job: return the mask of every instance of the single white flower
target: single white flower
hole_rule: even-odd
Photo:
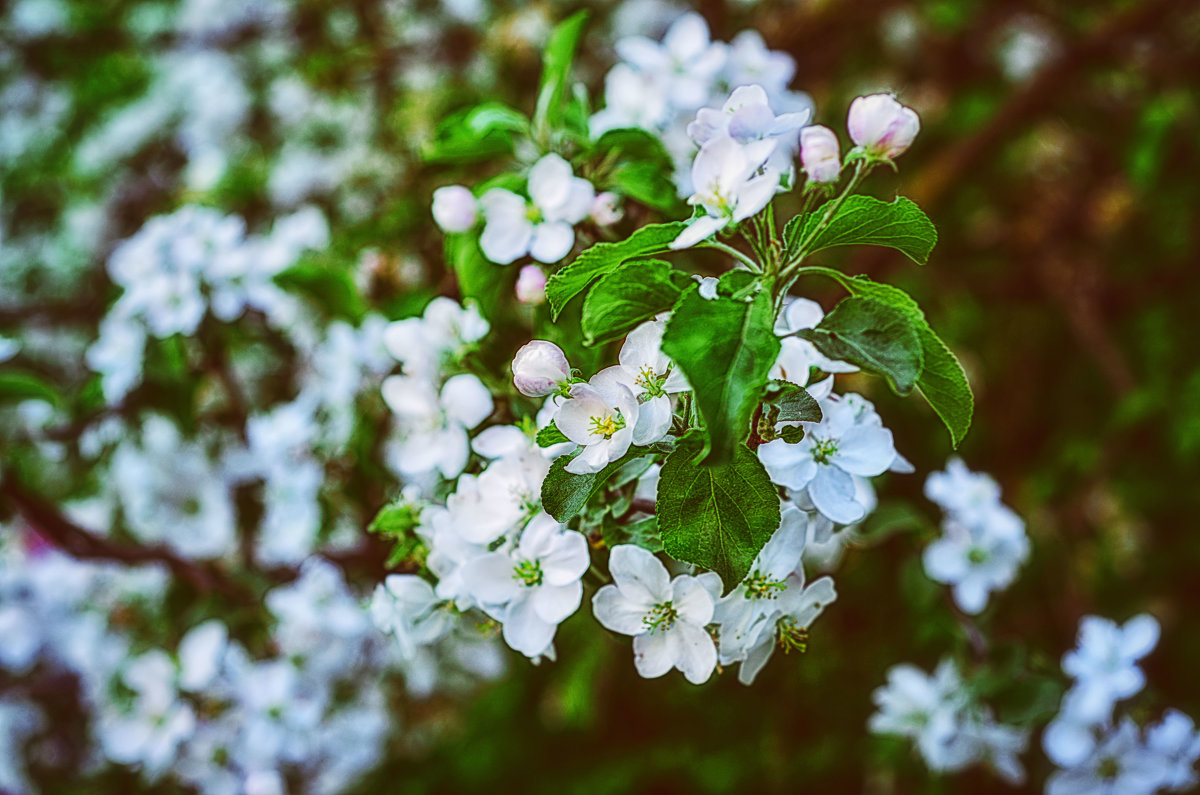
[[[686,391],[689,386],[683,374],[660,350],[665,326],[664,321],[649,321],[640,325],[628,334],[619,354],[619,364],[602,370],[593,377],[592,383],[614,383],[626,387],[635,395],[639,403],[637,421],[633,432],[632,443],[641,446],[651,444],[662,439],[669,431],[673,417],[670,394]]]
[[[584,448],[566,466],[566,471],[576,474],[599,472],[609,463],[622,457],[631,445],[639,414],[637,399],[629,388],[606,376],[587,383],[576,383],[571,386],[568,398],[560,404],[554,419],[559,430],[571,441]]]
[[[860,419],[853,404],[832,395],[820,402],[823,415],[820,422],[802,422],[806,436],[799,442],[792,445],[779,438],[760,446],[757,452],[773,482],[795,491],[806,489],[808,497],[819,512],[837,524],[851,524],[862,519],[866,512],[865,507],[857,497],[854,476],[873,477],[886,471],[895,459],[896,453],[891,432],[866,418]]]
[[[621,58],[640,72],[654,77],[663,85],[667,86],[666,95],[673,106],[682,109],[695,109],[705,104],[708,100],[714,80],[725,64],[725,45],[712,42],[706,22],[699,14],[689,13],[681,16],[673,23],[664,36],[661,43],[642,36],[631,36],[620,39],[616,44],[616,51]]]
[[[1161,758],[1144,746],[1140,740],[1138,729],[1131,719],[1125,718],[1098,743],[1090,755],[1077,765],[1053,773],[1046,782],[1046,795],[1150,795],[1161,787],[1163,772]]]
[[[898,156],[908,149],[920,130],[919,118],[913,110],[901,104],[890,94],[876,94],[857,98],[851,104],[848,116],[848,129],[851,139],[872,157],[891,159]]]
[[[396,416],[401,437],[395,444],[391,458],[396,468],[404,475],[413,476],[437,470],[450,479],[457,477],[466,465],[469,455],[467,431],[476,427],[492,413],[494,406],[490,393],[474,374],[461,374],[448,379],[439,393],[431,383],[425,379],[401,375],[391,376],[382,383],[383,398]]]
[[[504,640],[514,649],[532,658],[546,655],[555,635],[557,625],[576,611],[582,598],[581,579],[590,563],[586,538],[578,532],[567,530],[546,513],[540,513],[531,520],[522,532],[518,544],[509,552],[496,551],[487,553],[466,563],[462,576],[477,600],[490,615],[502,622]]]
[[[1107,619],[1088,615],[1081,621],[1077,648],[1064,656],[1062,663],[1063,671],[1077,680],[1073,691],[1078,694],[1072,705],[1074,714],[1085,720],[1099,721],[1107,718],[1116,702],[1133,695],[1141,690],[1145,682],[1144,674],[1135,663],[1153,650],[1158,641],[1160,630],[1157,620],[1149,614],[1139,614],[1121,626]]]
[[[492,188],[479,199],[484,211],[485,227],[480,239],[481,250],[488,259],[499,264],[508,264],[527,254],[540,262],[551,263],[559,261],[569,253],[575,242],[573,225],[589,215],[595,192],[590,182],[574,176],[569,163],[557,154],[549,154],[540,159],[530,170],[528,188],[531,203],[527,204],[523,197],[502,188]]]
[[[693,163],[692,179],[695,192],[687,202],[702,205],[707,214],[694,219],[671,244],[672,250],[690,247],[723,229],[755,215],[769,204],[780,186],[780,173],[765,164],[776,148],[773,140],[759,140],[743,145],[726,136],[719,136],[702,146]]]
[[[696,577],[681,575],[672,580],[664,566],[651,552],[633,545],[617,545],[612,550],[608,564],[615,584],[602,587],[593,598],[593,610],[597,619],[604,627],[618,633],[633,636],[634,661],[639,674],[646,678],[658,678],[674,668],[681,670],[689,682],[700,685],[710,677],[717,663],[716,647],[705,627],[713,619],[714,607],[713,593],[720,590],[719,576],[711,572]]]
[[[697,111],[695,120],[688,125],[687,133],[701,147],[717,138],[727,137],[742,145],[760,141],[774,142],[774,148],[767,162],[777,174],[788,174],[794,169],[793,160],[798,144],[801,128],[809,122],[809,111],[776,115],[770,106],[766,91],[760,85],[746,85],[735,89],[720,109],[702,108]]]
[[[1029,541],[1022,521],[1004,506],[998,504],[988,515],[979,517],[970,525],[948,518],[943,524],[943,535],[926,548],[923,555],[924,571],[932,580],[952,586],[955,601],[964,612],[974,615],[980,613],[986,606],[990,592],[1004,589],[1013,581],[1020,566],[1029,556]]]
[[[1162,759],[1162,785],[1170,789],[1182,791],[1195,787],[1200,781],[1196,774],[1195,765],[1200,756],[1200,736],[1192,719],[1177,710],[1169,709],[1159,723],[1148,728],[1146,735],[1146,746]]]
[[[415,657],[419,647],[429,645],[446,636],[453,628],[455,620],[448,601],[439,599],[430,583],[415,575],[390,574],[376,588],[369,606],[371,618],[377,628],[395,638],[402,657],[408,659]]]
[[[873,699],[879,711],[870,717],[868,727],[873,733],[898,735],[913,738],[923,758],[934,770],[960,766],[963,757],[961,745],[957,743],[963,709],[968,697],[959,672],[950,659],[941,662],[932,677],[910,664],[895,665],[888,672],[887,685],[874,691]]]

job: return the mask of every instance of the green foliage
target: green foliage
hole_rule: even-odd
[[[584,290],[596,279],[610,273],[622,264],[630,260],[668,251],[669,245],[686,226],[682,221],[642,227],[625,240],[611,243],[598,243],[585,250],[571,263],[549,278],[546,288],[546,296],[551,308],[552,318],[556,319],[570,300]]]
[[[552,420],[548,425],[537,432],[535,439],[536,444],[543,449],[558,444],[570,441],[558,428]]]
[[[446,262],[453,270],[459,285],[459,291],[464,299],[474,299],[479,305],[481,314],[494,324],[500,316],[512,311],[517,269],[498,266],[488,261],[483,255],[476,236],[470,233],[447,234],[445,241],[445,252]]]
[[[433,141],[428,144],[422,154],[426,163],[441,164],[475,162],[510,154],[513,150],[513,133],[528,134],[529,122],[524,114],[499,102],[487,102],[452,115],[439,124]]]
[[[639,324],[672,307],[685,290],[696,287],[695,281],[663,260],[634,260],[622,265],[598,281],[588,294],[583,304],[581,324],[586,344],[591,345],[620,338]]]
[[[624,466],[634,459],[649,456],[652,452],[649,448],[631,447],[624,457],[612,462],[596,473],[574,474],[566,471],[565,467],[574,458],[569,456],[560,457],[554,461],[541,487],[542,508],[559,522],[565,522],[577,515],[594,495]]]
[[[676,450],[665,460],[660,475],[657,498],[658,523],[665,551],[678,560],[710,568],[721,576],[725,594],[732,590],[749,571],[755,557],[780,525],[779,498],[776,489],[756,455],[743,444],[737,445],[729,462],[718,466],[699,466],[694,462],[705,443],[699,432],[692,431],[679,440]]]
[[[564,100],[572,64],[588,15],[587,11],[579,11],[555,27],[547,42],[544,54],[543,68],[534,117],[534,126],[539,130],[556,127],[562,123],[565,115]]]
[[[329,253],[307,254],[300,262],[276,275],[275,280],[283,289],[305,296],[324,309],[330,316],[342,318],[358,323],[367,312],[367,305],[354,282],[353,276],[343,260]]]
[[[368,530],[394,543],[386,563],[389,568],[394,567],[405,561],[423,562],[425,550],[422,542],[415,532],[420,523],[420,508],[402,500],[398,500],[383,507],[369,525]]]
[[[904,312],[919,337],[924,366],[915,385],[947,427],[954,447],[958,446],[970,428],[974,405],[974,400],[965,373],[955,356],[928,324],[921,309],[914,300],[899,288],[874,282],[864,276],[849,277],[832,269],[817,267],[807,267],[802,272],[827,276],[842,284],[852,295],[868,297],[885,303]]]
[[[777,409],[776,422],[821,422],[822,412],[818,403],[804,388],[792,382],[775,379],[767,382],[762,391],[762,398],[765,403]]]
[[[663,552],[663,543],[658,528],[658,518],[652,515],[632,522],[624,523],[611,516],[606,516],[601,527],[601,536],[606,546],[611,547],[623,544],[634,544],[654,553]]]
[[[923,370],[923,357],[921,343],[909,312],[874,298],[852,297],[842,300],[815,328],[802,330],[797,335],[814,344],[821,353],[831,358],[849,362],[871,372],[886,376],[895,392],[902,395],[910,394]]]
[[[7,403],[16,403],[28,400],[41,400],[60,407],[63,402],[63,397],[53,385],[41,377],[31,372],[8,369],[2,369],[0,373],[0,402]]]
[[[802,226],[794,217],[785,228],[785,241],[790,254],[803,256],[832,247],[850,245],[876,245],[889,247],[899,250],[918,264],[925,264],[937,241],[937,230],[915,203],[904,197],[897,197],[891,204],[865,195],[852,195],[841,204],[827,226],[817,232],[830,206],[826,204],[804,217]]]
[[[634,162],[621,165],[613,173],[611,183],[617,192],[636,200],[651,208],[667,214],[672,213],[681,205],[674,184],[660,166],[645,162]]]
[[[774,306],[769,291],[761,290],[746,300],[720,294],[713,300],[704,299],[697,291],[691,291],[681,298],[667,325],[661,349],[682,370],[693,390],[694,399],[708,433],[701,454],[705,464],[722,464],[728,462],[748,435],[751,416],[758,404],[758,396],[780,351],[780,342],[774,331]]]

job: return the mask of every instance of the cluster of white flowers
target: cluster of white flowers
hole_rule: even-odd
[[[1024,752],[1028,743],[1028,732],[996,722],[990,708],[973,700],[953,659],[943,659],[932,676],[915,667],[904,663],[889,669],[887,685],[874,691],[874,700],[879,711],[870,717],[869,728],[874,733],[897,735],[910,738],[923,759],[932,770],[950,772],[961,770],[984,761],[1007,781],[1015,785],[1024,782],[1025,772],[1017,756]]]
[[[231,629],[218,619],[202,620],[183,633],[175,649],[147,645],[138,634],[145,621],[169,620],[162,612],[170,578],[164,567],[79,562],[43,545],[36,537],[8,526],[0,553],[0,624],[6,641],[0,648],[0,670],[25,684],[9,689],[0,705],[0,747],[11,750],[0,763],[0,789],[30,793],[21,759],[52,760],[54,735],[40,700],[47,697],[46,682],[61,690],[65,676],[77,683],[80,705],[88,719],[80,728],[97,751],[87,766],[96,772],[109,763],[132,767],[147,784],[172,782],[208,793],[338,792],[381,760],[386,738],[397,729],[384,692],[388,675],[402,669],[335,566],[315,559],[305,564],[296,580],[266,593],[270,619],[269,654],[257,653],[231,637]]]
[[[989,475],[971,472],[959,458],[951,458],[944,472],[931,473],[925,484],[925,495],[945,512],[941,537],[926,548],[923,558],[925,572],[933,580],[952,586],[955,602],[965,613],[978,614],[986,607],[991,592],[1005,589],[1012,583],[1021,564],[1028,558],[1030,547],[1023,520],[1000,502],[1000,488]]]
[[[1199,781],[1194,767],[1200,758],[1200,735],[1191,718],[1176,710],[1168,710],[1160,722],[1146,729],[1144,739],[1138,725],[1128,716],[1118,719],[1114,707],[1142,690],[1146,678],[1137,663],[1155,648],[1161,631],[1157,621],[1149,614],[1141,614],[1120,625],[1102,617],[1086,616],[1081,621],[1077,648],[1065,655],[1061,667],[1074,681],[1062,701],[1060,711],[1044,732],[1042,743],[1047,756],[1061,768],[1047,780],[1047,795],[1081,795],[1085,793],[1144,795],[1165,790],[1180,791],[1194,788]]]
[[[111,403],[119,403],[140,378],[147,335],[162,339],[178,334],[193,336],[207,312],[224,323],[234,321],[249,309],[263,313],[276,328],[291,330],[301,315],[300,303],[277,285],[273,278],[296,261],[305,250],[325,247],[329,231],[323,215],[312,206],[277,220],[269,236],[246,235],[243,219],[200,206],[186,206],[171,214],[150,219],[135,235],[122,242],[109,257],[108,274],[124,291],[101,324],[100,337],[87,351],[88,365],[101,375],[105,398]]]
[[[675,20],[660,42],[641,36],[628,36],[617,41],[616,50],[622,60],[610,70],[605,81],[605,107],[591,118],[591,133],[595,138],[609,130],[634,127],[659,135],[676,165],[674,179],[681,198],[700,190],[693,180],[692,162],[698,145],[708,141],[707,129],[703,133],[689,125],[695,119],[699,127],[706,119],[724,131],[727,121],[717,114],[732,90],[757,85],[749,109],[741,111],[733,127],[733,137],[747,139],[768,136],[790,136],[794,144],[792,132],[807,121],[813,107],[808,95],[787,89],[795,71],[795,62],[787,53],[770,51],[756,31],[742,31],[730,43],[712,42],[707,24],[699,14],[687,13]],[[761,108],[769,105],[785,114],[777,120],[761,116]],[[738,93],[738,106],[747,97]]]

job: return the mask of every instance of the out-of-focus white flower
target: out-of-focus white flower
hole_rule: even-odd
[[[661,43],[642,36],[632,36],[619,40],[616,45],[618,56],[642,73],[654,76],[661,84],[669,87],[666,93],[673,105],[681,108],[696,109],[707,102],[713,81],[724,65],[726,54],[724,45],[711,42],[707,24],[699,14],[689,13],[678,18],[667,31]]]
[[[612,548],[608,566],[615,584],[602,587],[593,597],[593,610],[598,621],[611,631],[633,636],[634,660],[639,674],[646,678],[658,678],[674,668],[681,670],[689,682],[700,685],[710,677],[717,663],[717,652],[712,638],[705,629],[714,614],[714,593],[720,593],[720,579],[715,573],[709,572],[696,577],[681,575],[672,580],[662,563],[647,550],[631,545],[619,545]]]
[[[407,318],[392,322],[383,333],[383,343],[389,353],[404,366],[406,374],[431,378],[437,378],[448,361],[462,354],[470,345],[483,337],[491,328],[474,303],[462,305],[450,298],[439,296],[428,303],[421,318]]]
[[[480,248],[490,261],[500,264],[508,264],[527,254],[540,262],[551,263],[559,261],[569,253],[575,241],[573,225],[584,219],[590,211],[595,192],[590,182],[573,175],[570,164],[557,154],[549,154],[540,159],[530,170],[528,188],[531,204],[527,204],[524,198],[506,189],[492,188],[479,199],[484,211],[485,227],[480,238]]]
[[[776,335],[781,337],[781,351],[769,375],[773,378],[788,380],[801,386],[807,386],[811,367],[830,374],[855,372],[860,368],[849,363],[830,359],[819,352],[812,343],[795,335],[799,330],[815,328],[824,317],[824,312],[817,302],[804,298],[791,298],[777,319],[774,327]]]
[[[907,150],[919,132],[920,126],[919,118],[913,110],[901,104],[891,94],[876,94],[857,98],[851,104],[848,116],[848,129],[851,139],[871,157],[887,159],[895,158]]]
[[[720,137],[728,137],[743,145],[758,141],[770,141],[776,144],[767,162],[777,174],[790,174],[794,167],[792,161],[798,144],[800,131],[809,120],[809,112],[787,113],[777,116],[771,108],[766,91],[758,85],[736,87],[720,110],[702,107],[687,128],[688,133],[700,147]]]
[[[1013,581],[1019,567],[1029,556],[1029,541],[1020,518],[1002,506],[997,506],[988,515],[969,525],[948,518],[943,525],[943,535],[924,550],[923,559],[925,571],[932,580],[953,586],[954,599],[960,608],[968,614],[979,614],[986,606],[990,592],[1005,589]]]
[[[443,231],[451,233],[466,232],[475,226],[478,213],[478,202],[469,189],[460,185],[452,185],[437,188],[433,194],[432,212],[435,221]]]
[[[841,164],[839,144],[836,134],[826,126],[814,125],[803,128],[800,133],[800,160],[809,180],[818,184],[824,184],[836,182],[840,174]]]
[[[1139,614],[1121,626],[1107,619],[1095,616],[1087,616],[1081,621],[1077,648],[1065,655],[1062,662],[1063,670],[1077,681],[1073,690],[1079,694],[1073,710],[1078,715],[1093,721],[1103,720],[1111,711],[1114,704],[1139,692],[1145,684],[1144,674],[1136,663],[1153,650],[1158,641],[1160,630],[1157,620],[1149,614]]]
[[[396,415],[401,435],[394,449],[393,464],[403,475],[413,476],[437,470],[446,478],[456,478],[466,465],[469,455],[468,430],[476,427],[492,413],[494,406],[490,393],[480,380],[472,374],[461,374],[448,379],[439,393],[434,386],[424,379],[407,376],[391,376],[383,382],[382,389],[384,400]]]
[[[1146,746],[1161,759],[1162,785],[1172,790],[1184,791],[1194,787],[1200,780],[1197,776],[1195,766],[1200,756],[1200,734],[1191,718],[1177,710],[1169,709],[1159,723],[1148,728],[1146,734]]]
[[[1160,757],[1145,747],[1140,739],[1138,729],[1131,719],[1125,718],[1096,745],[1089,755],[1078,763],[1052,774],[1046,782],[1046,795],[1149,795],[1160,788],[1163,776],[1163,763]]]

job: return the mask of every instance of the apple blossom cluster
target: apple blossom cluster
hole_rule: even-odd
[[[9,527],[0,554],[0,620],[6,638],[0,653],[0,668],[21,684],[6,691],[0,711],[0,746],[11,751],[0,758],[0,787],[9,792],[32,792],[24,762],[97,771],[112,763],[135,770],[145,784],[187,786],[206,793],[283,793],[300,781],[304,793],[338,792],[381,761],[387,738],[396,731],[396,720],[388,705],[387,684],[405,665],[372,626],[360,602],[335,566],[313,558],[293,582],[273,588],[265,595],[270,643],[243,643],[232,636],[233,628],[218,618],[205,618],[180,631],[177,646],[148,645],[139,628],[163,619],[171,578],[165,566],[78,562],[49,547],[34,535]],[[49,717],[55,689],[61,692],[68,681],[77,692],[86,720],[73,730],[89,742],[82,759],[61,758],[64,747]],[[490,668],[476,668],[471,676],[498,675],[501,664],[493,653]],[[443,678],[453,671],[449,663],[441,667]]]
[[[986,763],[1009,784],[1020,785],[1025,781],[1025,770],[1018,757],[1027,750],[1029,731],[997,722],[990,708],[974,699],[955,662],[948,658],[941,661],[931,676],[909,663],[895,666],[888,671],[886,685],[876,690],[872,697],[879,711],[871,716],[868,726],[873,733],[908,737],[930,769],[939,772],[956,772],[981,762]]]
[[[959,458],[951,458],[944,472],[933,473],[926,479],[925,490],[926,497],[940,506],[945,514],[941,537],[926,548],[923,558],[925,572],[932,580],[952,586],[954,601],[964,612],[974,615],[983,611],[992,592],[1005,589],[1015,579],[1018,569],[1028,557],[1030,548],[1023,521],[1000,501],[1000,488],[989,475],[970,472]]]
[[[1120,625],[1099,616],[1086,616],[1081,620],[1077,647],[1062,658],[1062,670],[1073,680],[1061,703],[1060,710],[1043,733],[1042,745],[1047,757],[1060,768],[1047,779],[1047,795],[1071,795],[1088,792],[1141,795],[1158,792],[1191,790],[1200,782],[1195,766],[1200,757],[1200,736],[1191,717],[1170,708],[1159,722],[1142,730],[1129,715],[1118,716],[1116,705],[1138,694],[1145,686],[1145,675],[1137,663],[1156,647],[1160,632],[1159,624],[1150,614],[1141,614]]]
[[[707,142],[710,131],[699,126],[716,122],[718,128],[725,128],[731,92],[744,86],[758,86],[755,106],[768,104],[784,112],[777,130],[763,125],[759,107],[750,107],[733,125],[735,138],[749,134],[757,138],[767,131],[773,136],[782,136],[808,122],[813,106],[807,94],[788,90],[796,68],[791,56],[767,48],[760,34],[752,30],[742,31],[728,43],[713,41],[704,18],[694,12],[677,17],[660,42],[639,35],[623,37],[614,45],[620,60],[605,77],[604,108],[591,117],[590,129],[594,138],[615,129],[640,128],[660,137],[674,164],[674,181],[681,198],[696,192],[692,162],[698,145]],[[794,155],[795,138],[783,144],[777,163]]]

